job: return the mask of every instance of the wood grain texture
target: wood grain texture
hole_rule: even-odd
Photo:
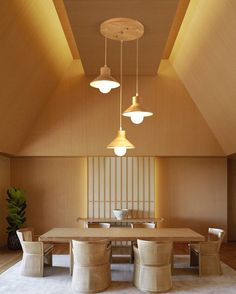
[[[158,158],[156,165],[157,182],[156,183],[157,189],[156,212],[157,216],[162,216],[166,221],[160,224],[161,227],[182,227],[187,225],[193,229],[205,235],[209,227],[218,227],[227,230],[227,160],[223,158]]]
[[[204,236],[188,228],[170,228],[148,229],[141,229],[123,228],[111,228],[107,229],[99,228],[60,228],[56,228],[52,229],[39,237],[39,240],[45,242],[68,243],[72,240],[90,240],[88,239],[97,240],[106,239],[111,241],[115,240],[124,241],[134,241],[138,239],[154,240],[159,241],[167,241],[171,240],[174,242],[176,242],[204,241]]]
[[[20,187],[26,191],[27,203],[26,218],[27,216],[27,225],[35,229],[36,234],[42,233],[56,226],[79,226],[76,220],[78,216],[86,217],[87,209],[86,205],[87,201],[86,178],[86,158],[80,158],[15,158],[11,160],[11,182],[13,186]]]
[[[97,156],[113,156],[113,151],[106,148],[115,135],[119,126],[119,90],[113,90],[110,94],[104,95],[89,86],[90,79],[84,76],[80,61],[74,61],[68,70],[64,79],[54,92],[47,104],[36,121],[24,142],[19,153],[20,155],[31,156],[86,156],[90,155]],[[127,118],[123,118],[123,126],[127,133],[128,138],[137,148],[127,151],[127,156],[220,156],[224,154],[220,146],[183,85],[178,78],[172,67],[168,61],[162,61],[158,76],[154,77],[140,76],[140,88],[141,102],[149,109],[154,112],[154,116],[145,119],[143,124],[136,126]],[[125,77],[124,82],[123,109],[127,108],[131,102],[131,98],[134,93],[134,77]]]
[[[10,1],[2,1],[0,12],[0,64],[1,68],[0,75],[0,126],[0,151],[12,154],[16,153],[24,140],[27,133],[32,126],[36,117],[67,68],[72,60],[71,54],[62,29],[54,6],[51,0],[34,1],[28,0],[14,0]]]
[[[233,0],[224,1],[218,0],[210,0],[208,1],[201,0],[197,1],[191,1],[176,41],[171,55],[170,60],[179,76],[183,82],[197,106],[225,152],[228,155],[236,152],[236,138],[235,134],[236,124],[236,56],[236,41],[235,34],[236,20],[235,16],[236,10],[236,2]]]
[[[10,186],[10,159],[2,156],[0,156],[0,247],[6,244],[6,239],[7,235],[6,233],[7,223],[5,219],[7,214],[6,207],[6,192],[7,190]]]

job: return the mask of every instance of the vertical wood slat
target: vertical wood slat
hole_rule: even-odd
[[[88,193],[88,217],[113,217],[112,210],[116,208],[128,208],[135,211],[137,213],[133,217],[153,217],[155,205],[154,201],[155,197],[155,172],[154,157],[129,157],[125,158],[107,157],[88,157],[88,173],[87,177]]]

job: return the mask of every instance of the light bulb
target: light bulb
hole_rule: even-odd
[[[114,149],[114,153],[118,156],[124,156],[126,153],[126,147],[115,147]]]
[[[140,112],[133,112],[130,118],[131,118],[131,121],[135,124],[139,124],[143,122],[144,118],[143,114]]]
[[[105,94],[110,92],[111,91],[111,87],[107,85],[105,85],[105,83],[99,87],[100,92]]]

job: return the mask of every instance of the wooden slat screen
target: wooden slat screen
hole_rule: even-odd
[[[112,210],[116,208],[129,208],[133,217],[154,217],[155,199],[155,157],[88,157],[88,213],[88,217],[106,217],[108,218],[113,217]]]

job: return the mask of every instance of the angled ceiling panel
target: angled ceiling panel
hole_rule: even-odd
[[[105,0],[64,0],[64,3],[73,33],[78,47],[84,70],[87,75],[97,75],[100,67],[104,65],[104,39],[100,33],[100,24],[105,20],[116,17],[124,17],[136,19],[144,25],[145,31],[144,35],[140,40],[139,44],[140,48],[140,75],[156,75],[163,53],[169,33],[177,8],[179,0],[121,0],[117,1]],[[124,74],[131,75],[135,74],[135,62],[136,42],[133,41],[124,43]],[[108,64],[112,69],[112,74],[119,75],[119,50],[120,44],[116,41],[108,40]]]
[[[11,1],[1,1],[0,18],[0,105],[0,152],[4,152],[12,154],[17,153],[19,147],[22,143],[33,124],[36,117],[44,105],[45,102],[63,75],[65,70],[73,60],[58,18],[55,8],[52,1],[48,0],[33,1],[29,0],[13,0]]]
[[[236,152],[236,28],[236,0],[230,0],[225,1],[219,0],[199,0],[197,1],[191,1],[179,34],[173,49],[170,60],[182,81],[185,85],[191,96],[194,101],[227,155],[231,154]]]

